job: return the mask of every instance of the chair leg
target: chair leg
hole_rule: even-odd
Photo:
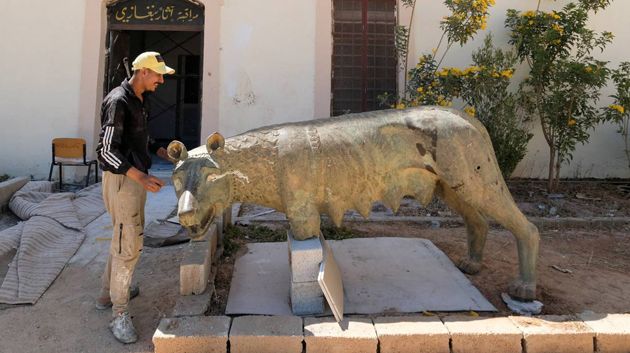
[[[86,182],[85,186],[86,188],[89,184],[89,179],[91,172],[91,164],[88,164],[88,169],[86,177]]]
[[[49,169],[49,174],[48,181],[51,181],[52,177],[52,176],[54,165],[55,164],[51,163],[50,170]]]
[[[95,163],[95,183],[98,183],[98,163]]]
[[[62,189],[62,166],[63,165],[59,164],[59,191],[63,190]]]

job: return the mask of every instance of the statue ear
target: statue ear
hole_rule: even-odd
[[[208,153],[211,153],[216,150],[220,148],[223,148],[225,144],[225,139],[220,133],[216,132],[212,134],[207,138],[206,146]]]
[[[174,141],[170,142],[167,148],[167,153],[170,158],[175,162],[177,161],[181,161],[185,160],[188,156],[186,147],[185,146],[182,142],[176,140],[172,140]]]

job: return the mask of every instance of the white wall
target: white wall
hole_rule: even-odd
[[[219,131],[226,137],[254,128],[276,123],[312,119],[314,114],[315,66],[315,31],[316,5],[315,1],[257,0],[230,0],[224,2],[221,14],[221,36],[220,73],[221,77],[220,92],[220,114]]]
[[[574,154],[574,159],[570,165],[562,167],[561,177],[593,177],[597,178],[614,177],[630,178],[630,171],[623,151],[624,145],[620,134],[616,134],[616,126],[604,125],[591,132],[590,142],[584,146],[579,145]],[[442,66],[468,66],[471,62],[471,52],[480,47],[487,33],[492,32],[495,45],[507,47],[508,33],[504,26],[507,9],[512,8],[520,10],[535,10],[538,0],[522,0],[514,1],[498,0],[490,10],[487,29],[478,33],[474,39],[461,48],[456,44],[451,48],[444,61]],[[630,2],[617,0],[605,10],[600,12],[591,18],[589,27],[598,32],[606,30],[614,33],[616,37],[603,54],[595,53],[596,58],[611,61],[611,66],[616,67],[619,61],[630,61],[630,55],[630,28],[627,24],[626,16],[630,11]],[[442,33],[438,22],[450,13],[441,1],[419,2],[415,12],[410,51],[409,67],[415,66],[418,57],[423,53],[428,53],[436,47]],[[524,177],[547,178],[548,150],[539,123],[531,127],[536,136],[530,142],[527,155],[517,168],[513,176]],[[559,9],[569,1],[565,0],[558,1],[544,0],[541,3],[541,10],[548,11]],[[611,101],[607,98],[612,92],[612,86],[602,91],[601,105],[606,107]],[[527,67],[523,65],[517,69],[513,80],[518,81],[526,75]],[[401,8],[403,25],[408,25],[408,14]],[[438,57],[444,48],[442,44]]]
[[[79,92],[80,88],[82,31],[84,23],[85,0],[66,0],[62,2],[45,0],[3,0],[0,15],[0,66],[2,70],[0,81],[0,174],[21,175],[31,174],[37,178],[47,177],[51,155],[51,141],[53,137],[77,136],[79,129]]]

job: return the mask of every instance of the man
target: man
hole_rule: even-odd
[[[139,55],[133,62],[133,75],[129,80],[125,79],[120,86],[112,90],[104,99],[101,110],[101,120],[102,128],[97,149],[98,159],[104,172],[102,186],[105,206],[112,219],[113,233],[107,264],[102,279],[102,291],[96,302],[96,307],[102,310],[112,306],[113,318],[109,326],[116,339],[124,343],[135,343],[138,337],[128,312],[128,301],[139,293],[138,288],[130,288],[133,273],[143,247],[144,207],[146,199],[146,191],[158,192],[165,182],[147,173],[151,165],[149,150],[168,160],[166,150],[155,145],[148,136],[146,101],[143,93],[155,91],[158,86],[164,82],[163,75],[173,74],[174,70],[167,66],[158,52],[146,52]]]

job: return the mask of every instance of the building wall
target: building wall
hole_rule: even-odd
[[[2,36],[0,42],[0,65],[3,69],[0,81],[0,174],[21,175],[32,175],[38,178],[47,177],[51,156],[51,140],[55,137],[72,137],[78,135],[82,117],[79,113],[81,83],[82,49],[86,2],[82,0],[65,0],[62,7],[59,2],[40,0],[35,1],[3,0],[0,15],[0,32]]]
[[[230,0],[224,2],[221,12],[221,48],[220,63],[221,85],[219,94],[220,114],[219,128],[221,133],[228,136],[253,128],[282,122],[306,120],[314,118],[315,48],[315,19],[316,1],[254,0]]]
[[[332,49],[331,26],[331,1],[231,0],[200,0],[205,6],[205,19],[202,100],[202,141],[212,132],[219,131],[226,137],[265,125],[325,117],[330,114],[330,64]],[[60,136],[82,136],[88,140],[88,151],[93,151],[98,140],[100,107],[104,69],[106,21],[105,12],[106,0],[67,0],[62,3],[42,0],[21,1],[5,0],[0,15],[0,30],[4,34],[0,44],[0,65],[5,68],[0,85],[0,142],[0,172],[15,175],[32,175],[40,179],[47,175],[50,158],[50,139]],[[588,145],[578,147],[571,165],[563,168],[563,177],[630,177],[623,152],[623,143],[614,125],[597,127]],[[444,63],[447,67],[469,65],[471,52],[480,46],[486,33],[492,31],[497,44],[506,45],[507,35],[503,23],[507,8],[534,9],[538,0],[499,1],[491,10],[487,29],[462,48],[454,45]],[[591,20],[596,31],[609,30],[616,34],[615,40],[599,58],[610,61],[614,67],[620,60],[630,60],[630,48],[623,44],[630,41],[630,27],[625,26],[623,14],[630,12],[630,3],[618,0]],[[439,20],[448,13],[441,1],[421,2],[415,13],[409,66],[413,66],[417,57],[435,47],[440,36]],[[530,143],[528,155],[516,170],[515,177],[546,177],[547,149],[538,126],[533,126],[536,136]],[[541,7],[547,11],[561,6],[568,1],[543,0]],[[407,24],[410,12],[400,5],[400,23]],[[516,71],[515,80],[525,75],[525,66]],[[610,88],[603,92],[603,98],[612,93]],[[608,104],[609,99],[602,99],[602,105]]]

